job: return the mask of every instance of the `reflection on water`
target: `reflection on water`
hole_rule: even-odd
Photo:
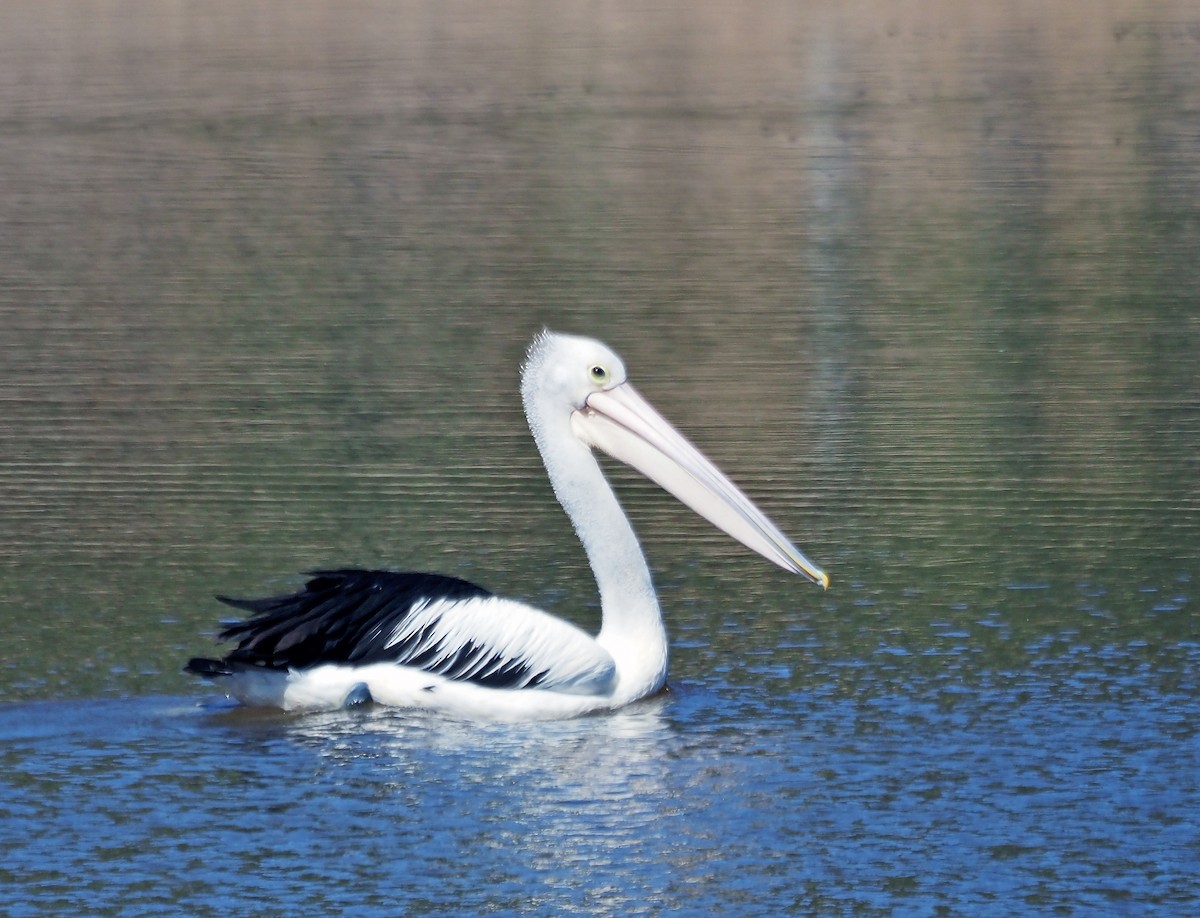
[[[1187,4],[877,6],[691,4],[674,10],[586,4],[249,4],[225,0],[159,9],[69,2],[15,5],[0,30],[0,579],[0,765],[1,893],[18,913],[136,914],[300,901],[312,912],[618,914],[659,909],[707,914],[1124,913],[1133,902],[1180,914],[1197,910],[1197,594],[1200,536],[1200,218],[1196,14]],[[218,592],[254,594],[294,585],[294,571],[342,563],[442,570],[595,624],[594,584],[525,432],[515,387],[524,345],[542,325],[603,337],[625,357],[638,386],[832,573],[829,593],[800,588],[621,471],[613,472],[653,564],[672,635],[672,695],[657,707],[528,732],[435,723],[382,712],[307,720],[197,711],[180,662],[210,649]]]
[[[676,810],[678,786],[671,773],[671,760],[680,740],[662,715],[661,699],[611,716],[550,724],[541,727],[458,724],[387,712],[349,722],[337,716],[288,726],[288,734],[316,747],[330,768],[359,778],[364,757],[369,759],[381,811],[396,816],[404,807],[441,815],[436,828],[421,826],[472,860],[465,882],[474,885],[480,875],[492,875],[517,885],[539,875],[545,884],[568,887],[581,870],[610,875],[611,890],[593,886],[587,897],[607,913],[622,914],[639,904],[627,881],[663,887],[682,864],[663,865],[646,853],[664,842],[663,823]],[[344,734],[331,743],[330,725]]]

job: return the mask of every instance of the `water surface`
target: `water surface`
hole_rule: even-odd
[[[134,2],[13,4],[0,34],[0,504],[1,892],[13,915],[315,912],[350,914],[1189,914],[1200,900],[1200,684],[1200,312],[1199,20],[1188,5],[1126,3],[1085,11],[951,4],[657,9],[611,6],[212,3],[169,8]],[[638,387],[720,464],[834,577],[827,594],[773,569],[623,470],[611,471],[650,556],[672,635],[671,694],[620,715],[526,728],[443,723],[385,710],[300,718],[237,711],[178,671],[188,656],[208,653],[221,610],[210,596],[290,588],[301,570],[341,564],[442,570],[596,626],[595,586],[525,431],[515,387],[524,346],[543,325],[604,338],[624,356]]]

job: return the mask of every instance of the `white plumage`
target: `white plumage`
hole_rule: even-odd
[[[456,677],[463,681],[485,682],[504,666],[505,661],[521,660],[529,666],[528,672],[507,688],[528,689],[536,676],[538,689],[584,695],[600,695],[612,691],[617,667],[611,655],[582,629],[533,607],[506,599],[490,597],[479,599],[425,602],[412,610],[395,628],[388,646],[414,641],[414,657],[428,651],[434,654],[425,669],[435,673],[455,660],[466,646],[472,646]]]

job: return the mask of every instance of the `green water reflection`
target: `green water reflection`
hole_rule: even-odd
[[[750,684],[763,647],[791,658],[788,681],[862,688],[836,664],[892,650],[900,684],[944,665],[948,647],[964,680],[1020,671],[1050,646],[1123,649],[1114,667],[1156,667],[1165,685],[1195,685],[1195,609],[1200,547],[1200,153],[1193,134],[1200,84],[1193,34],[1135,4],[1083,21],[1068,11],[926,21],[915,13],[863,18],[801,9],[746,16],[714,6],[684,30],[670,16],[602,15],[569,4],[546,23],[514,3],[505,25],[376,9],[333,18],[305,6],[267,25],[234,3],[215,3],[88,33],[87,50],[35,8],[0,40],[2,109],[0,285],[0,593],[7,636],[0,671],[3,699],[189,691],[177,665],[205,645],[218,612],[209,595],[291,585],[293,571],[332,563],[428,568],[462,575],[594,623],[590,574],[543,478],[515,397],[522,347],[543,324],[602,337],[625,355],[641,390],[741,482],[835,579],[828,595],[804,589],[693,521],[647,486],[615,471],[661,581],[671,629],[690,643],[675,653],[675,678],[703,680],[719,664]]]

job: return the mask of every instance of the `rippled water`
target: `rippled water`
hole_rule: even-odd
[[[1115,678],[1047,656],[1036,670],[968,688],[952,676],[923,680],[915,691],[894,664],[856,660],[860,680],[899,686],[849,698],[827,688],[790,692],[767,678],[758,692],[720,679],[683,683],[669,696],[609,717],[523,727],[466,725],[389,712],[288,717],[205,706],[174,697],[0,707],[6,796],[4,877],[21,890],[12,913],[152,914],[303,902],[305,910],[347,914],[503,912],[544,914],[715,913],[1178,913],[1195,899],[1195,696],[1169,692],[1132,674]]]
[[[1191,914],[1200,904],[1200,629],[1196,621],[1200,567],[1200,193],[1200,21],[1187,5],[1125,3],[1087,11],[966,5],[639,9],[623,6],[214,3],[175,8],[132,2],[11,5],[0,28],[0,739],[0,897],[10,914],[567,914],[828,915]],[[379,710],[301,717],[237,710],[178,671],[186,657],[212,651],[219,593],[249,594],[295,586],[299,570],[342,564],[442,570],[595,626],[594,584],[525,431],[515,387],[522,348],[542,325],[603,337],[625,357],[638,388],[740,482],[834,579],[827,594],[772,569],[622,469],[611,470],[653,565],[673,641],[670,694],[618,715],[523,727],[462,724]]]

